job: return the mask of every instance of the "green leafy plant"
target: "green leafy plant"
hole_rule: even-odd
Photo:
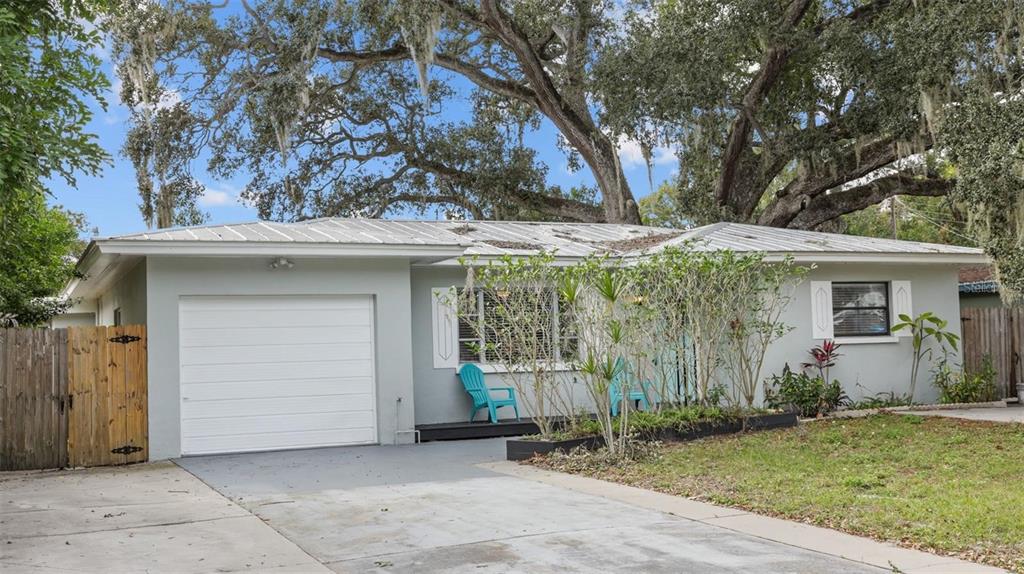
[[[957,349],[959,336],[946,330],[949,322],[929,312],[924,312],[913,318],[905,314],[898,315],[901,322],[893,326],[892,331],[910,330],[912,337],[913,359],[911,368],[910,391],[910,398],[913,400],[921,362],[926,357],[931,358],[934,350],[930,343],[934,343],[940,352],[945,354],[947,343],[953,350]]]
[[[903,406],[907,406],[911,404],[910,395],[900,394],[891,391],[889,392],[880,392],[873,395],[865,397],[858,401],[852,401],[846,405],[851,410],[878,409]]]
[[[940,402],[946,404],[981,402],[997,399],[996,372],[990,355],[985,355],[980,370],[973,372],[955,369],[950,364],[945,355],[933,371],[933,384],[940,390]]]
[[[765,383],[765,405],[771,408],[784,409],[795,409],[801,416],[808,417],[823,416],[849,401],[838,380],[828,383],[820,376],[812,376],[803,372],[793,372],[787,363],[780,375],[773,375]]]

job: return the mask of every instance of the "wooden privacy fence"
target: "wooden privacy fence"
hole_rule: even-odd
[[[1024,309],[991,308],[961,309],[961,321],[964,369],[976,372],[982,367],[986,356],[990,357],[997,376],[997,387],[1004,398],[1017,396],[1016,385],[1022,379],[1021,356],[1024,352]]]
[[[0,329],[0,470],[13,470],[125,464],[147,460],[148,446],[146,329],[140,325],[110,327],[70,327],[66,329]]]

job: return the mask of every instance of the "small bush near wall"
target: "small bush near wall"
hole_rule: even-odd
[[[838,380],[828,383],[820,376],[812,376],[804,372],[793,372],[787,364],[780,375],[774,375],[765,382],[765,403],[769,408],[794,409],[803,417],[812,417],[823,416],[849,401]]]
[[[996,373],[990,356],[986,355],[983,360],[981,368],[975,372],[970,372],[965,370],[959,371],[953,368],[944,356],[933,372],[933,384],[940,390],[940,403],[947,404],[982,402],[996,400],[999,394],[996,384]]]

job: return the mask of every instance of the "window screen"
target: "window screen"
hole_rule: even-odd
[[[834,336],[884,336],[890,333],[888,282],[850,282],[844,283],[832,282]]]
[[[459,319],[459,359],[461,363],[473,362],[486,363],[498,363],[495,345],[512,343],[495,335],[498,330],[513,328],[510,324],[514,319],[505,315],[509,312],[492,299],[493,295],[478,289],[473,295],[476,302],[474,313],[463,313]],[[573,326],[566,323],[566,314],[560,310],[556,293],[552,290],[542,302],[544,312],[551,316],[551,324],[533,335],[542,342],[543,359],[570,360],[575,357],[578,342]],[[505,357],[515,356],[515,349],[502,349]]]

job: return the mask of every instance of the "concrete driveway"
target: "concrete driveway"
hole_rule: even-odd
[[[882,572],[865,564],[670,515],[661,511],[482,468],[478,464],[501,460],[505,444],[499,439],[388,447],[339,448],[182,459],[179,464],[238,504],[247,509],[335,572],[776,572]]]
[[[1013,404],[1005,407],[989,407],[949,409],[903,411],[900,414],[930,416],[937,416],[949,418],[1007,423],[1024,423],[1024,406]]]
[[[249,571],[274,572],[329,572],[322,565],[250,513],[214,491],[171,462],[73,471],[0,473],[0,570],[3,574],[50,572],[226,572]]]

